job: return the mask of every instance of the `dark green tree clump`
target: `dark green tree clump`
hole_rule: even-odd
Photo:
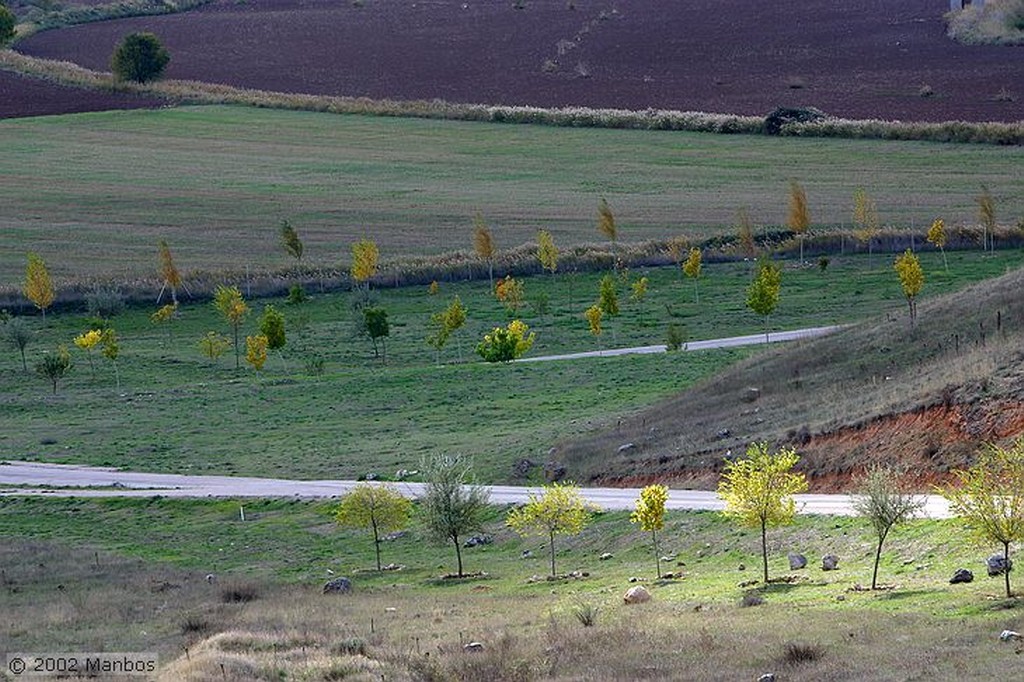
[[[151,33],[131,33],[124,37],[116,49],[111,60],[111,68],[116,78],[121,81],[131,81],[143,83],[155,80],[161,77],[170,59],[170,55],[155,35]]]
[[[0,47],[5,46],[15,35],[16,18],[12,11],[7,8],[4,3],[0,0]]]

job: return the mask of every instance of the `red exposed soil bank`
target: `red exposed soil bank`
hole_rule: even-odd
[[[0,71],[0,119],[24,116],[35,116],[116,109],[155,108],[166,104],[162,100],[130,94],[100,92],[67,87],[40,80],[22,77],[10,72]]]
[[[114,45],[129,30],[152,30],[162,37],[173,55],[167,75],[278,91],[499,104],[679,109],[761,115],[780,105],[812,105],[844,117],[916,120],[1021,120],[1024,116],[1024,48],[960,46],[945,38],[942,17],[949,5],[939,0],[810,0],[800,3],[752,3],[747,0],[618,0],[577,0],[573,3],[534,0],[518,11],[511,3],[456,0],[376,0],[362,5],[314,0],[255,0],[242,4],[224,0],[187,14],[104,22],[37,34],[19,45],[26,54],[74,61],[91,68],[105,69]],[[933,96],[921,97],[922,86],[929,86]]]

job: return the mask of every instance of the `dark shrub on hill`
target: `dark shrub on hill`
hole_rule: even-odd
[[[784,125],[792,123],[816,123],[829,117],[821,110],[811,107],[794,108],[784,107],[778,107],[765,118],[764,130],[767,135],[779,135]]]
[[[143,83],[157,79],[161,76],[170,59],[170,55],[153,33],[133,33],[124,37],[116,49],[111,60],[112,71],[118,80]]]
[[[6,45],[14,36],[14,32],[16,21],[14,14],[6,7],[4,3],[0,0],[0,46]]]

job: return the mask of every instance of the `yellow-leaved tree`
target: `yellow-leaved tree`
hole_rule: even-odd
[[[51,306],[55,299],[55,291],[53,283],[44,261],[36,253],[28,253],[25,281],[23,290],[25,295],[42,314],[44,321],[47,308]]]
[[[373,240],[362,239],[352,244],[352,259],[351,274],[353,281],[359,284],[365,284],[368,291],[371,279],[377,272],[379,260],[379,249]]]
[[[249,307],[245,302],[239,289],[233,286],[229,287],[220,284],[215,290],[214,303],[215,308],[232,328],[236,363],[236,369],[240,368],[240,343],[239,332],[241,325],[249,312]]]
[[[522,281],[514,278],[510,275],[506,275],[503,279],[498,282],[494,289],[496,299],[505,305],[509,315],[513,315],[517,314],[523,303],[524,295],[524,287]]]
[[[880,223],[877,209],[874,201],[864,188],[858,188],[854,194],[854,205],[853,212],[854,234],[855,238],[868,246],[870,262],[873,249],[873,243],[880,229]]]
[[[603,312],[601,308],[598,304],[594,304],[583,313],[588,322],[591,334],[595,336],[595,338],[599,338],[602,332],[602,322]]]
[[[117,360],[120,354],[120,346],[116,332],[113,328],[109,327],[103,330],[101,340],[102,348],[101,352],[104,357],[111,362],[115,375],[116,389],[120,389],[119,371],[118,369]]]
[[[684,274],[694,281],[695,302],[699,304],[699,297],[698,282],[702,272],[702,251],[695,247],[690,249],[688,256],[682,267]]]
[[[478,212],[474,218],[474,235],[473,239],[474,249],[477,255],[487,263],[490,288],[494,290],[493,269],[493,263],[496,253],[496,247],[490,230],[483,218],[482,214]]]
[[[535,332],[529,332],[529,326],[520,320],[514,320],[506,327],[495,327],[490,333],[486,334],[483,339],[477,346],[477,352],[486,362],[510,362],[522,356],[532,347],[536,336]]]
[[[597,228],[600,233],[612,242],[614,251],[617,241],[617,227],[614,215],[606,199],[602,197],[599,203],[598,210]]]
[[[724,515],[745,527],[760,528],[763,564],[763,577],[766,584],[769,580],[768,563],[767,528],[792,523],[796,512],[794,494],[804,492],[807,488],[807,481],[802,473],[795,473],[791,470],[800,459],[793,448],[783,448],[773,453],[766,442],[752,443],[748,448],[745,458],[727,461],[718,488],[718,493],[725,503]]]
[[[651,533],[652,543],[656,559],[657,577],[661,578],[660,562],[661,560],[657,537],[657,533],[664,527],[665,510],[669,492],[666,486],[658,484],[651,484],[642,489],[636,503],[635,508],[630,517],[631,522],[638,525],[642,531]]]
[[[155,324],[164,326],[167,331],[168,340],[170,340],[171,334],[171,323],[177,315],[178,309],[178,304],[173,303],[171,304],[166,304],[158,309],[150,315],[151,322]]]
[[[506,520],[506,524],[521,536],[536,535],[547,536],[549,545],[551,576],[556,577],[555,538],[559,535],[578,535],[589,522],[595,507],[584,500],[579,487],[571,483],[554,483],[545,487],[542,495],[530,493],[526,504],[511,511]]]
[[[642,276],[631,283],[631,300],[637,303],[639,309],[638,320],[638,326],[643,326],[643,320],[644,306],[649,286],[649,281],[646,276]]]
[[[911,325],[916,324],[916,300],[923,287],[924,281],[924,274],[918,258],[909,248],[897,258],[894,264],[894,268],[897,273],[903,293],[908,303]]]
[[[94,329],[85,332],[77,336],[73,339],[74,345],[85,352],[90,366],[90,370],[94,375],[95,369],[92,357],[92,349],[101,342],[103,333],[98,329]]]
[[[927,235],[927,241],[940,249],[943,257],[944,264],[944,268],[948,273],[948,263],[944,248],[948,238],[943,219],[936,218],[929,229]]]
[[[214,362],[226,351],[229,346],[229,341],[223,336],[213,331],[209,331],[206,335],[201,338],[199,344],[200,352]]]
[[[375,550],[377,571],[381,571],[381,542],[388,533],[401,530],[408,526],[412,510],[412,503],[393,486],[385,484],[360,483],[342,498],[335,515],[338,525],[359,529],[369,529],[372,533]]]
[[[183,286],[183,280],[174,262],[173,256],[166,240],[160,240],[159,245],[160,273],[163,283],[162,287],[158,295],[157,301],[158,305],[166,288],[171,290],[172,303],[176,306],[178,302],[176,295],[177,289]]]
[[[800,241],[800,263],[804,265],[804,240],[810,225],[810,215],[806,193],[802,186],[795,181],[790,181],[789,192],[789,205],[787,217],[787,227],[797,235]]]
[[[266,362],[268,354],[268,337],[262,334],[252,335],[246,337],[246,361],[257,373],[262,370]]]
[[[1009,575],[1011,543],[1024,541],[1024,439],[1018,439],[1009,449],[991,445],[983,448],[971,469],[953,471],[953,484],[938,491],[949,500],[951,511],[964,522],[975,539],[980,542],[993,542],[1002,545],[1006,596],[1012,597]]]
[[[981,194],[976,199],[979,211],[979,221],[983,229],[982,239],[983,247],[983,251],[988,250],[990,242],[994,251],[994,240],[996,224],[996,216],[994,200],[986,185],[982,185],[981,190]]]
[[[537,256],[543,268],[553,275],[556,271],[558,266],[559,251],[554,242],[552,235],[546,230],[540,230],[538,233],[538,245]]]

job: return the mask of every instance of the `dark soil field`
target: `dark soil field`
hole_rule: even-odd
[[[166,104],[162,100],[125,93],[112,93],[92,91],[68,87],[35,79],[26,78],[10,72],[0,71],[0,118],[9,118],[19,116],[34,116],[118,109],[153,108]]]
[[[843,117],[915,120],[1018,120],[1024,118],[1024,51],[1016,47],[964,47],[944,37],[945,0],[808,0],[802,3],[752,3],[741,0],[681,0],[676,2],[591,0],[527,1],[521,10],[510,1],[434,0],[369,0],[363,4],[317,0],[253,0],[245,3],[220,1],[191,13],[105,22],[41,33],[22,42],[18,48],[29,55],[70,60],[105,71],[113,47],[122,35],[133,30],[153,30],[165,41],[172,55],[168,76],[280,91],[497,104],[677,109],[761,115],[780,105],[811,105]]]

